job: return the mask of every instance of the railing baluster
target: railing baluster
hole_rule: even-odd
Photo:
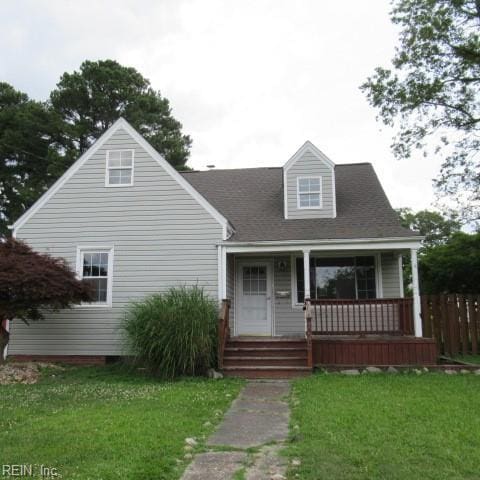
[[[312,321],[316,333],[327,335],[341,334],[401,334],[406,335],[411,334],[412,316],[410,311],[412,304],[412,298],[398,298],[396,299],[323,299],[311,300],[312,314]]]

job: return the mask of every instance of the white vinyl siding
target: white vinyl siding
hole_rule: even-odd
[[[13,321],[9,354],[66,355],[119,355],[124,354],[121,325],[127,303],[140,300],[147,295],[164,291],[175,285],[200,285],[211,298],[218,299],[217,254],[216,244],[222,240],[222,225],[183,188],[123,129],[119,129],[17,232],[17,237],[28,242],[35,250],[66,259],[74,270],[76,265],[77,246],[99,247],[114,246],[114,268],[112,280],[112,300],[110,308],[95,306],[87,308],[80,307],[47,314],[45,320],[24,325],[21,321]],[[107,150],[134,150],[135,166],[135,182],[131,188],[105,188],[105,166]]]
[[[275,333],[277,335],[297,336],[298,335],[303,336],[305,329],[304,311],[300,308],[292,308],[292,297],[295,293],[292,283],[291,264],[291,256],[284,257],[275,257],[274,284],[274,292],[281,291],[290,293],[288,297],[278,297],[275,295],[274,303]],[[282,261],[286,268],[281,269],[278,267]]]
[[[383,295],[384,298],[396,298],[401,297],[401,289],[400,285],[401,277],[399,268],[398,255],[393,253],[382,253],[381,257],[382,273]]]

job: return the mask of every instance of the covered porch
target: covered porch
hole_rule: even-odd
[[[225,333],[233,342],[255,337],[257,342],[263,339],[262,351],[266,351],[265,342],[268,338],[305,341],[306,365],[321,364],[419,364],[434,363],[434,343],[429,339],[423,339],[417,269],[417,255],[418,241],[404,240],[389,241],[372,240],[344,243],[319,242],[314,244],[252,245],[219,245],[219,298],[228,300],[228,328]],[[413,275],[413,296],[405,298],[403,288],[402,257],[410,255]],[[226,339],[220,339],[221,345],[228,345]]]
[[[233,245],[219,245],[219,299],[230,299],[230,319],[232,335],[237,336],[251,335],[262,336],[303,336],[305,332],[304,306],[307,299],[312,307],[312,328],[315,335],[358,335],[373,334],[422,336],[417,266],[417,254],[418,242],[405,241],[389,242],[372,241],[328,244],[259,246]],[[413,278],[413,296],[405,299],[403,287],[402,257],[408,255],[411,259]]]

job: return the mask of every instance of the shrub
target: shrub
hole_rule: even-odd
[[[203,288],[195,287],[178,287],[170,289],[167,293],[153,295],[140,302],[131,304],[127,311],[123,325],[125,331],[128,348],[136,361],[147,367],[150,371],[163,377],[170,378],[182,375],[194,375],[203,374],[214,365],[216,359],[217,325],[218,306],[216,302],[204,294]]]
[[[15,321],[20,320],[27,324],[31,321],[43,320],[43,309],[57,310],[70,307],[75,304],[92,299],[92,291],[90,285],[84,281],[78,280],[75,273],[63,259],[51,257],[50,255],[36,252],[24,242],[11,238],[0,240],[0,363],[3,359],[3,351],[9,340],[9,334],[5,327],[6,320]]]

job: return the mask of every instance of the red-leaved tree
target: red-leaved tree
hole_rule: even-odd
[[[3,359],[3,352],[9,340],[9,334],[5,327],[6,321],[20,320],[28,324],[30,321],[41,320],[43,316],[42,311],[46,309],[56,310],[70,307],[78,303],[91,300],[91,287],[86,282],[79,280],[63,259],[54,258],[46,254],[41,254],[32,250],[26,243],[10,238],[0,243],[0,363]]]

